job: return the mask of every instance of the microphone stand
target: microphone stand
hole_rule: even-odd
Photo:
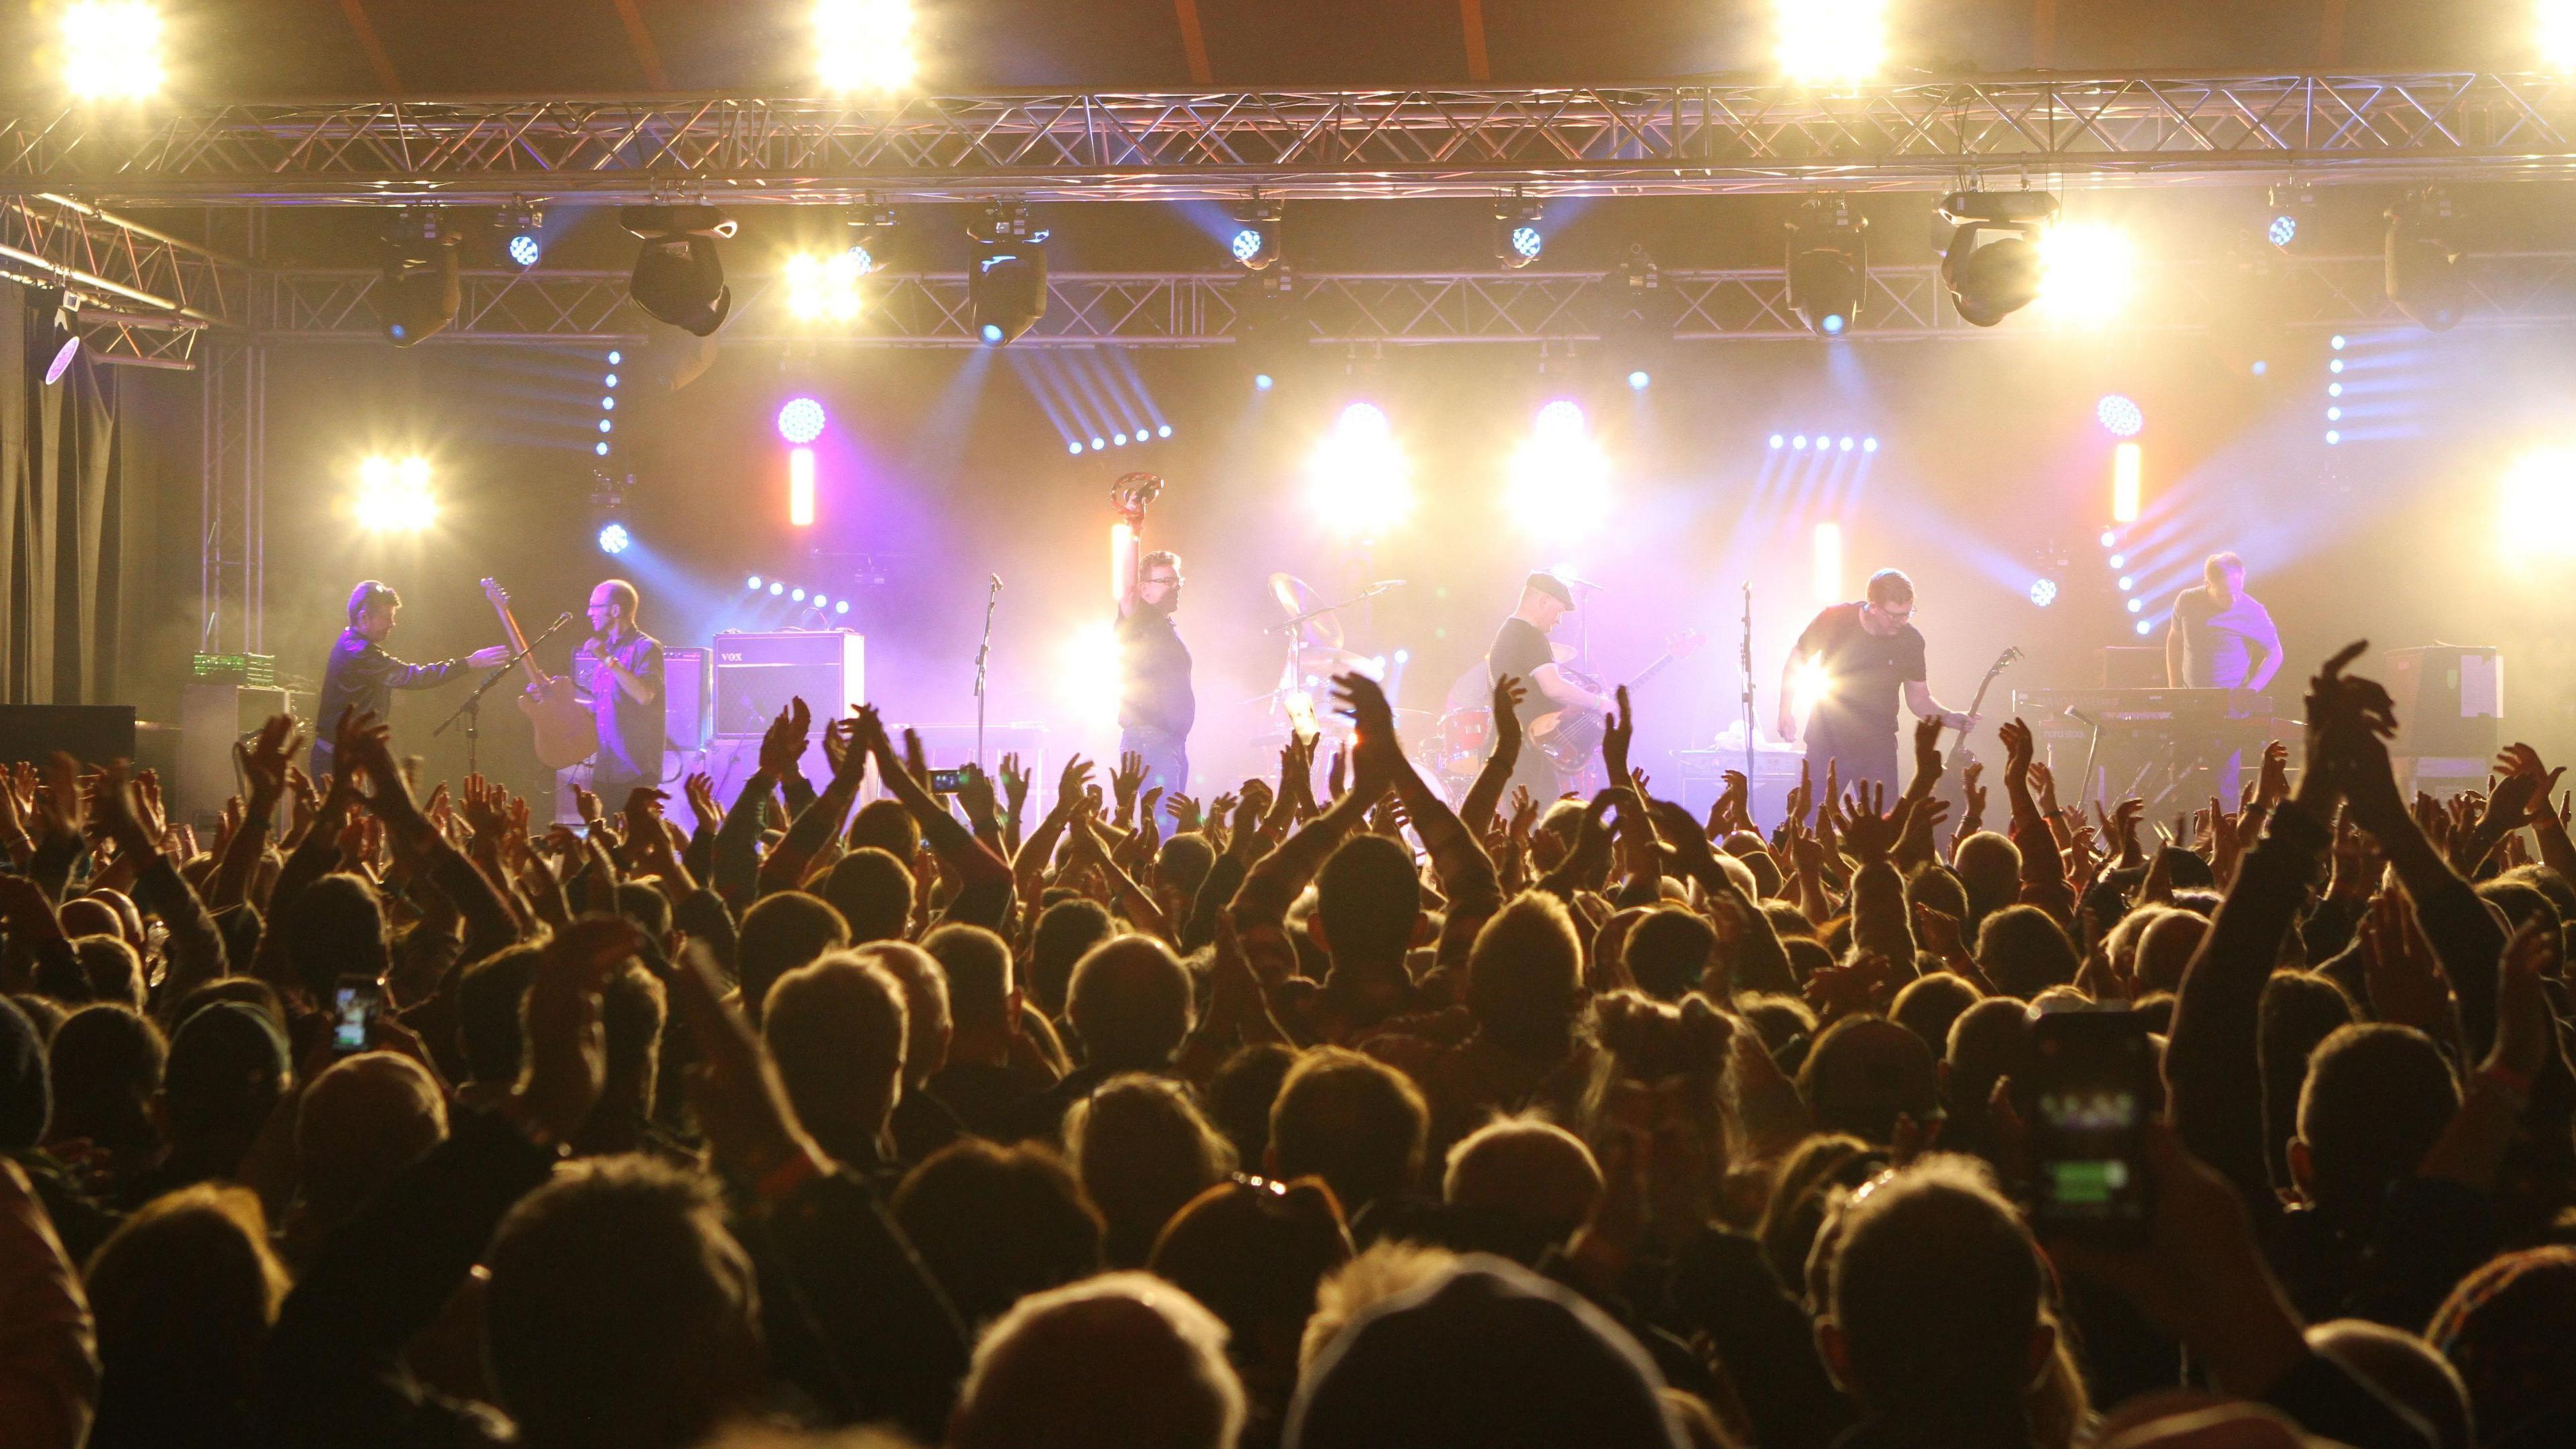
[[[1753,673],[1751,595],[1749,579],[1742,586],[1743,606],[1740,660],[1742,687],[1741,698],[1745,731],[1745,772],[1749,783],[1755,776],[1755,687]]]
[[[462,723],[469,753],[468,773],[479,773],[479,707],[484,695],[522,661],[571,621],[571,613],[563,613],[535,639],[530,641],[501,664],[472,691],[462,705],[431,732],[433,737],[444,734],[450,726]]]
[[[995,610],[1002,585],[997,573],[989,577],[987,605],[981,639],[975,661],[976,737],[974,762],[979,774],[984,768],[987,683],[987,669]]]

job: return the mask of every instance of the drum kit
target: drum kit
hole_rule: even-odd
[[[1290,733],[1321,733],[1337,746],[1348,741],[1351,725],[1331,707],[1331,681],[1335,676],[1355,672],[1379,681],[1394,697],[1403,665],[1350,650],[1340,611],[1403,585],[1401,580],[1378,581],[1351,598],[1335,603],[1294,574],[1275,572],[1268,577],[1269,592],[1285,617],[1270,632],[1284,639],[1279,686],[1247,703],[1266,706],[1269,726],[1252,743],[1264,749],[1277,747]],[[1428,777],[1454,798],[1461,794],[1482,765],[1491,740],[1491,719],[1481,688],[1471,692],[1476,704],[1443,712],[1402,708],[1394,710],[1398,734]]]

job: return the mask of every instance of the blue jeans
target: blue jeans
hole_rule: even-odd
[[[1141,756],[1146,771],[1143,789],[1161,788],[1168,799],[1172,794],[1187,793],[1189,775],[1184,736],[1157,728],[1132,726],[1121,729],[1120,748],[1122,754],[1131,752]]]

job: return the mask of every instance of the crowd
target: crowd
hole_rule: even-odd
[[[2405,799],[2391,767],[2389,696],[2347,668],[2355,645],[2312,680],[2298,780],[2277,745],[2247,792],[2143,838],[2140,803],[2064,807],[2026,729],[2007,724],[1996,830],[1977,766],[1945,796],[1938,722],[1919,730],[1905,794],[1802,783],[1781,820],[1755,820],[1740,776],[1702,821],[1630,768],[1625,697],[1602,744],[1609,789],[1584,800],[1502,799],[1521,745],[1501,680],[1494,756],[1456,808],[1411,766],[1375,684],[1337,681],[1354,733],[1317,782],[1315,740],[1204,806],[1073,760],[1040,816],[1016,760],[936,797],[920,747],[865,711],[815,727],[801,704],[775,722],[737,799],[691,778],[689,832],[647,790],[566,830],[479,778],[422,792],[373,718],[332,721],[336,776],[307,781],[286,717],[243,749],[245,791],[205,849],[125,763],[26,762],[0,775],[0,1443],[15,1446],[769,1446],[1720,1446],[1961,1449],[2348,1444],[2356,1449],[2515,1449],[2576,1443],[2576,1085],[2561,1038],[2576,862],[2552,768],[2516,745],[2482,795]],[[2137,1162],[2150,1190],[2132,1233],[2061,1232],[2043,1212],[2035,1092],[2053,1014],[2131,1012],[2158,1058]]]

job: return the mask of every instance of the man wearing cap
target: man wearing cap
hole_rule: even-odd
[[[491,646],[464,658],[414,666],[391,656],[381,645],[394,628],[401,601],[390,585],[367,579],[354,589],[347,606],[348,625],[332,647],[317,704],[318,716],[309,771],[317,778],[333,768],[333,731],[343,711],[350,708],[388,720],[390,716],[392,690],[427,688],[441,683],[460,667],[489,668],[506,662],[512,653],[507,646]]]
[[[1965,733],[1979,717],[1946,709],[1935,701],[1928,688],[1924,638],[1910,622],[1916,605],[1912,581],[1899,570],[1884,569],[1869,578],[1864,601],[1829,605],[1807,625],[1784,662],[1776,724],[1783,741],[1800,738],[1791,700],[1802,668],[1817,670],[1816,695],[1805,728],[1806,756],[1821,776],[1824,762],[1837,760],[1842,784],[1875,781],[1896,790],[1904,783],[1898,779],[1897,702],[1900,690],[1914,713]]]
[[[1561,618],[1575,607],[1571,591],[1563,581],[1548,572],[1534,572],[1527,577],[1516,612],[1504,621],[1488,652],[1489,680],[1508,675],[1523,681],[1525,692],[1517,710],[1525,735],[1531,720],[1562,709],[1607,714],[1615,701],[1585,689],[1563,674],[1546,637]],[[1562,786],[1552,762],[1542,750],[1532,747],[1522,749],[1510,785],[1526,787],[1542,805],[1558,796]]]

